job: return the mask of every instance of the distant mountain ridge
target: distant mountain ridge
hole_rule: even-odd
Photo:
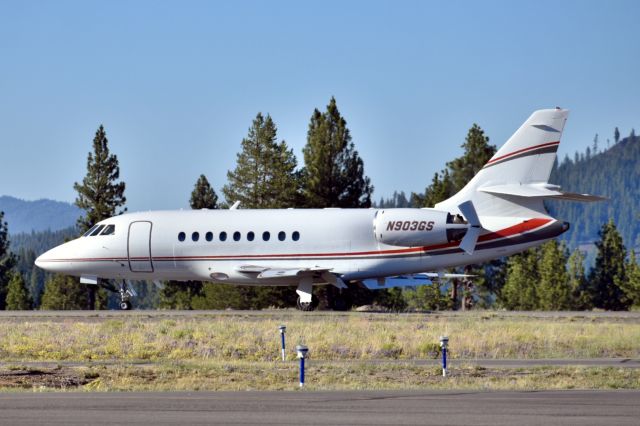
[[[79,208],[69,203],[46,199],[42,199],[33,201],[28,201],[5,195],[0,197],[0,210],[5,212],[4,220],[8,223],[9,234],[27,233],[44,231],[48,230],[55,231],[75,226],[77,218],[81,216],[82,212]]]
[[[546,204],[552,216],[571,223],[571,230],[561,237],[572,247],[588,244],[599,239],[598,232],[604,223],[612,218],[628,249],[640,246],[640,138],[633,133],[605,151],[594,151],[588,148],[585,153],[575,155],[574,159],[565,158],[552,172],[550,182],[561,186],[563,190],[604,196],[610,199],[604,202],[586,203],[555,201]]]

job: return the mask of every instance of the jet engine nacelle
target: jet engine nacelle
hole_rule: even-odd
[[[461,240],[469,227],[460,215],[454,215],[447,212],[430,209],[384,209],[379,210],[374,220],[374,231],[376,240],[384,244],[408,247],[441,244]]]

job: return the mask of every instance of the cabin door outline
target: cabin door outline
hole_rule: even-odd
[[[130,223],[128,231],[127,249],[130,272],[154,272],[151,253],[151,242],[152,222],[148,221],[137,221]]]

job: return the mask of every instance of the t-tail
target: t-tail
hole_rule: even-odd
[[[576,201],[599,201],[605,198],[591,195],[563,192],[558,185],[549,184],[549,179],[569,111],[564,109],[556,108],[535,111],[462,190],[450,198],[436,205],[435,209],[453,212],[458,210],[468,222],[469,229],[459,246],[468,253],[473,253],[478,239],[486,225],[503,221],[506,217],[519,219],[526,221],[535,218],[551,218],[544,206],[544,199],[556,199]]]

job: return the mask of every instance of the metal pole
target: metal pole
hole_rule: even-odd
[[[443,373],[443,377],[446,377],[447,369],[447,359],[446,357],[447,351],[446,347],[444,347],[442,353],[442,363]]]
[[[285,340],[286,326],[282,325],[278,327],[280,332],[281,338],[281,349],[282,361],[286,361],[286,349]]]
[[[449,340],[447,336],[441,336],[440,339],[440,345],[442,349],[442,373],[443,377],[446,377],[447,373],[447,356],[448,340]]]
[[[305,378],[304,370],[305,366],[305,359],[308,355],[308,349],[306,346],[302,345],[298,345],[296,348],[298,358],[300,359],[299,385],[301,389],[304,386]]]

